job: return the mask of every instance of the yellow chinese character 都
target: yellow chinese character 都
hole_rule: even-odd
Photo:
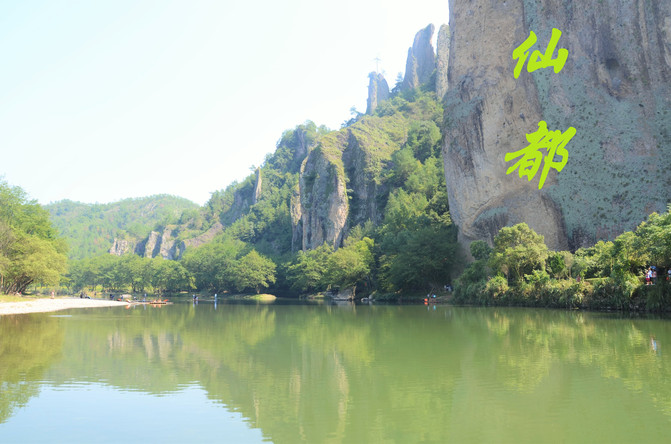
[[[560,48],[557,52],[557,59],[552,59],[556,46],[562,33],[559,29],[553,28],[551,38],[544,55],[537,50],[533,51],[527,65],[527,71],[532,72],[538,69],[554,66],[554,73],[560,72],[564,65],[568,57],[568,50],[564,48]],[[536,34],[531,30],[529,37],[519,46],[513,50],[512,56],[513,60],[518,60],[514,70],[514,78],[518,78],[520,74],[524,64],[529,56],[529,49],[536,43],[537,39]]]
[[[526,139],[530,143],[527,147],[512,153],[506,153],[505,158],[506,162],[521,157],[517,162],[506,171],[506,175],[519,168],[518,173],[520,178],[526,175],[530,182],[538,171],[543,162],[543,166],[538,187],[539,191],[543,186],[551,168],[561,171],[568,161],[569,154],[565,147],[567,144],[576,133],[575,127],[569,127],[563,134],[560,130],[550,131],[547,130],[547,125],[545,121],[540,121],[536,132],[526,135]],[[547,149],[547,153],[544,159],[542,153],[538,150]],[[555,161],[555,155],[561,156],[561,161]]]

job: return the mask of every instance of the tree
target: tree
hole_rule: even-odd
[[[29,200],[25,192],[20,188],[10,186],[0,180],[0,292],[11,293],[16,292],[21,293],[34,283],[49,285],[58,284],[60,278],[66,269],[66,246],[63,240],[59,238],[49,219],[49,213],[33,200]]]
[[[614,242],[609,242],[599,241],[594,246],[587,248],[581,248],[577,250],[573,256],[574,261],[573,274],[581,276],[585,278],[606,277],[612,275],[615,258],[614,255]]]
[[[288,268],[287,276],[293,290],[301,292],[306,292],[323,290],[327,285],[324,278],[327,268],[328,258],[333,252],[332,247],[328,244],[324,244],[311,251],[299,251],[296,257],[292,263]]]
[[[424,162],[430,157],[438,155],[440,149],[441,133],[435,122],[431,121],[416,121],[411,123],[408,133],[408,138],[405,145],[413,151],[415,156],[419,161]]]
[[[471,243],[469,247],[471,254],[475,260],[479,260],[488,259],[492,251],[492,249],[485,241],[481,240],[476,240]]]
[[[167,260],[159,258],[155,259],[154,266],[155,271],[152,282],[153,287],[158,293],[186,291],[191,290],[195,288],[193,276],[179,263],[175,261]]]
[[[648,220],[640,224],[635,231],[637,238],[637,249],[646,255],[652,264],[667,268],[671,267],[671,204],[664,214],[651,213]]]
[[[276,281],[275,273],[276,267],[275,263],[268,258],[261,255],[254,249],[238,260],[232,270],[232,284],[237,291],[255,290],[258,295],[262,289],[266,289]]]
[[[329,256],[327,266],[325,279],[328,284],[342,288],[347,288],[354,287],[359,283],[368,282],[374,263],[372,252],[373,244],[373,240],[369,238],[364,239],[351,245],[339,249]]]
[[[494,248],[490,258],[490,266],[496,271],[504,272],[509,281],[517,281],[523,279],[526,274],[531,275],[534,270],[544,270],[546,260],[548,256],[548,249],[544,242],[544,237],[538,234],[525,223],[521,223],[510,227],[503,227],[494,239]]]
[[[236,258],[240,253],[244,247],[244,243],[238,240],[224,238],[218,242],[209,243],[191,250],[187,250],[181,262],[186,269],[194,276],[196,288],[200,290],[210,290],[216,292],[222,292],[234,288],[233,279],[233,269]]]

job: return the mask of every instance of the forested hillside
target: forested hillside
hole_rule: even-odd
[[[152,205],[151,218],[138,217],[146,205],[137,201],[126,201],[108,206],[80,206],[68,201],[49,207],[55,221],[64,236],[72,240],[71,255],[72,263],[66,284],[74,289],[93,287],[120,290],[235,292],[269,290],[279,294],[296,296],[330,290],[343,296],[435,290],[451,282],[461,257],[448,205],[441,152],[444,111],[442,106],[447,66],[435,60],[446,60],[446,44],[439,45],[443,52],[437,56],[431,44],[434,26],[430,25],[418,33],[408,55],[405,77],[399,78],[391,91],[381,72],[370,73],[367,114],[357,113],[335,131],[308,121],[283,133],[274,152],[267,155],[260,167],[244,180],[214,193],[203,208]],[[447,38],[447,27],[443,27],[438,40]]]
[[[70,259],[84,259],[108,252],[116,239],[138,239],[146,237],[153,230],[174,223],[178,223],[182,219],[192,219],[198,212],[198,205],[184,198],[166,195],[158,195],[136,199],[128,199],[108,204],[88,204],[64,200],[44,206],[51,215],[51,220],[58,231],[68,242]]]
[[[170,251],[179,253],[176,262],[155,258],[110,257],[106,255],[73,263],[69,283],[75,288],[98,284],[109,289],[158,289],[162,291],[196,290],[216,293],[269,290],[293,296],[336,289],[345,295],[438,289],[451,281],[459,256],[455,228],[450,219],[440,152],[443,111],[433,92],[433,85],[426,84],[403,92],[397,88],[390,99],[379,104],[373,114],[357,116],[335,131],[307,122],[285,132],[278,143],[276,151],[268,156],[260,167],[246,179],[214,193],[208,203],[198,211],[185,212],[156,236],[172,241]],[[166,274],[169,262],[174,279],[161,281],[159,275]],[[169,251],[157,247],[152,251]]]

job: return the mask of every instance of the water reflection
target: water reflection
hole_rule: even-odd
[[[19,316],[0,316],[0,423],[5,422],[17,408],[23,406],[40,391],[36,382],[42,379],[44,373],[59,356],[61,351],[63,340],[63,332],[55,319],[41,315],[23,315]]]
[[[338,442],[495,441],[536,442],[547,436],[566,441],[584,441],[598,431],[597,440],[650,441],[671,432],[671,374],[663,346],[671,340],[671,324],[668,320],[623,319],[607,315],[565,311],[392,306],[222,305],[192,303],[158,308],[82,312],[72,311],[69,319],[35,315],[0,319],[3,343],[0,349],[0,379],[3,389],[1,422],[11,421],[12,412],[38,394],[33,381],[45,380],[54,387],[87,381],[166,397],[196,383],[206,391],[208,398],[238,413],[273,442]]]

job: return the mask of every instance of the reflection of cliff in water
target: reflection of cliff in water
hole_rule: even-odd
[[[29,315],[0,316],[0,423],[4,422],[13,414],[16,409],[26,405],[30,398],[38,394],[39,390],[39,384],[45,372],[60,355],[63,342],[63,331],[59,324],[57,319],[44,314]]]
[[[604,394],[609,383],[632,393],[637,408],[663,420],[671,415],[671,376],[667,356],[658,352],[671,341],[671,324],[665,321],[615,319],[596,314],[553,311],[428,307],[358,306],[345,309],[336,306],[226,305],[215,311],[212,305],[193,306],[189,305],[119,311],[119,316],[88,315],[59,320],[65,328],[62,360],[52,366],[44,377],[60,383],[88,380],[159,395],[174,392],[197,382],[211,398],[242,414],[274,442],[322,441],[327,437],[337,442],[394,440],[415,441],[440,441],[447,436],[473,436],[473,418],[479,417],[485,399],[489,418],[508,418],[511,431],[526,427],[524,417],[510,416],[511,405],[565,405],[566,395],[584,392],[584,397],[604,398],[603,407],[617,421],[624,410],[613,412]],[[594,372],[594,381],[577,383],[577,372]],[[558,426],[551,432],[570,441],[574,437]],[[581,427],[588,427],[589,417],[575,416]],[[655,335],[659,351],[650,350],[650,335]],[[502,441],[514,439],[514,435],[500,436]],[[477,436],[483,442],[489,436]]]

